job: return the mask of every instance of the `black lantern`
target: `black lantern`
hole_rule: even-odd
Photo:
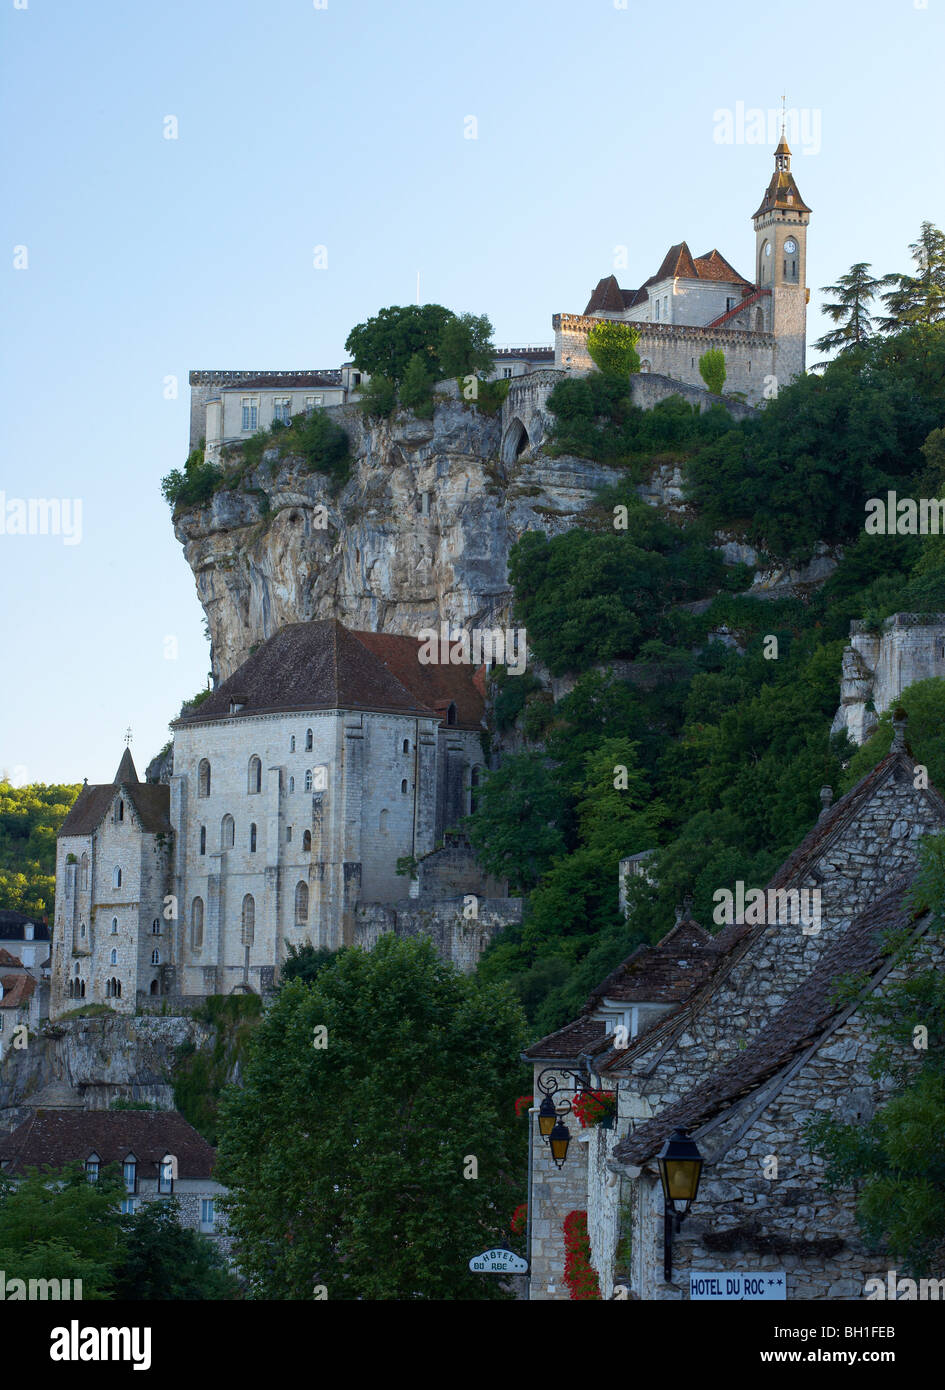
[[[664,1196],[664,1277],[668,1283],[672,1276],[672,1234],[674,1221],[677,1233],[697,1194],[703,1165],[703,1160],[697,1146],[685,1129],[677,1129],[666,1141],[657,1159]],[[681,1211],[675,1204],[685,1203]]]
[[[551,1130],[549,1139],[552,1157],[557,1167],[561,1168],[566,1158],[571,1136],[568,1128],[559,1118]]]
[[[538,1121],[539,1133],[543,1139],[548,1140],[555,1126],[557,1118],[557,1112],[553,1098],[549,1095],[545,1095],[539,1108],[538,1115]]]

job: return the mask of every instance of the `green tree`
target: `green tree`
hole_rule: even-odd
[[[640,334],[638,329],[626,323],[603,321],[594,325],[587,337],[587,350],[593,362],[604,376],[626,380],[631,374],[639,372],[641,364],[636,349]]]
[[[930,326],[945,322],[945,234],[928,220],[921,224],[919,239],[909,247],[917,268],[916,275],[892,274],[884,278],[884,283],[891,287],[882,297],[889,313],[881,322],[884,329],[894,332],[914,324]]]
[[[351,330],[345,345],[358,368],[373,375],[380,374],[398,385],[403,381],[412,357],[418,353],[429,376],[435,381],[443,376],[439,361],[441,335],[446,324],[457,316],[440,304],[389,306]]]
[[[726,378],[726,373],[724,352],[720,349],[710,348],[699,357],[699,371],[709,391],[721,395]]]
[[[408,409],[417,412],[432,404],[432,390],[434,378],[427,369],[422,355],[415,352],[408,364],[400,388],[400,400],[402,405]]]
[[[445,322],[441,331],[438,347],[438,356],[442,377],[464,377],[468,375],[489,372],[494,360],[494,348],[491,340],[493,329],[489,317],[464,313],[452,317]]]
[[[56,837],[81,788],[77,785],[55,785],[33,784],[14,788],[4,775],[0,775],[0,908],[16,910],[35,915],[40,919],[53,916],[55,884]]]
[[[486,871],[496,876],[508,878],[515,891],[529,891],[565,844],[561,823],[564,810],[559,786],[545,761],[527,754],[508,757],[499,769],[487,773],[478,795],[476,810],[466,821],[469,839]]]
[[[73,1164],[54,1172],[31,1169],[17,1183],[0,1186],[0,1266],[9,1278],[82,1279],[84,1299],[104,1299],[113,1296],[114,1275],[122,1253],[122,1236],[119,1203],[125,1191],[116,1174],[103,1172],[96,1183],[90,1183],[81,1164]]]
[[[225,1258],[210,1237],[180,1224],[180,1202],[172,1198],[142,1205],[132,1216],[125,1218],[122,1254],[115,1271],[114,1298],[121,1300],[229,1300],[239,1296],[239,1282],[229,1270]]]
[[[387,376],[380,374],[372,376],[362,389],[359,406],[365,416],[375,418],[389,418],[393,413],[397,404],[397,385]]]
[[[822,305],[822,310],[838,327],[829,331],[813,344],[819,351],[830,352],[837,350],[841,352],[859,347],[872,336],[872,320],[870,305],[885,281],[869,276],[870,264],[861,262],[855,264],[833,285],[822,287],[822,293],[836,296],[836,302]]]
[[[238,1260],[257,1298],[311,1299],[320,1285],[331,1300],[489,1299],[503,1296],[497,1284],[468,1272],[469,1256],[504,1239],[510,1210],[522,1199],[525,1137],[512,1108],[525,1079],[518,1057],[524,1042],[524,1019],[507,986],[483,984],[440,960],[429,940],[401,940],[386,934],[372,952],[349,948],[310,985],[294,979],[278,995],[254,1036],[241,1087],[228,1092],[217,1176],[231,1191],[226,1203],[238,1247]]]
[[[334,961],[338,953],[328,948],[316,948],[307,942],[299,947],[289,941],[286,945],[286,960],[280,972],[280,984],[284,985],[293,979],[300,979],[306,983],[311,983],[323,969]]]

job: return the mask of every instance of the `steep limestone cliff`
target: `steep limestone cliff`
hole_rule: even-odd
[[[410,634],[445,620],[470,626],[509,622],[508,550],[528,529],[554,534],[572,527],[599,488],[619,478],[613,470],[573,457],[550,458],[528,448],[512,463],[499,462],[503,420],[454,401],[440,401],[430,421],[401,413],[389,421],[365,422],[356,407],[336,407],[330,412],[350,433],[352,476],[334,498],[325,475],[305,471],[304,461],[267,456],[236,490],[217,492],[208,505],[177,511],[174,529],[194,574],[210,630],[214,674],[224,680],[250,653],[251,649],[287,623],[334,616],[352,628]],[[327,508],[328,524],[320,527],[319,507]]]

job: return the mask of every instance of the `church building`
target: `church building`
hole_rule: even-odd
[[[403,867],[429,858],[469,811],[483,767],[484,670],[467,665],[421,664],[418,638],[348,630],[334,619],[287,625],[257,649],[236,672],[174,722],[171,785],[141,784],[127,749],[111,784],[84,786],[58,836],[56,909],[51,1015],[93,1001],[127,1012],[148,996],[195,996],[272,988],[289,944],[333,948],[354,943],[363,906],[406,899],[413,885]]]

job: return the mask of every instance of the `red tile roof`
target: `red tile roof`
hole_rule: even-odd
[[[0,998],[0,1008],[7,1009],[19,1009],[27,1006],[35,991],[36,981],[30,974],[8,975],[0,977],[0,987],[2,987],[2,998]]]

